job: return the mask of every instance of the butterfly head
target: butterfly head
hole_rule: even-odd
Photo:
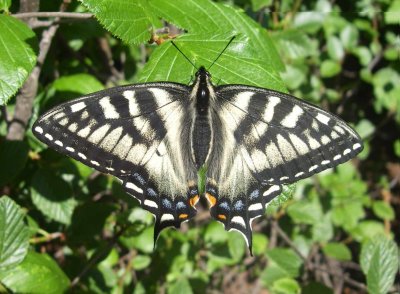
[[[198,70],[195,75],[197,77],[195,78],[203,76],[204,77],[211,78],[211,74],[206,70],[204,66],[201,66]]]
[[[206,88],[211,86],[211,74],[206,70],[204,66],[201,66],[197,71],[195,75],[195,80],[194,84],[198,84],[198,85],[203,87]]]

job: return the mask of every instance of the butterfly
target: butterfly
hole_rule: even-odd
[[[252,244],[252,221],[263,214],[270,201],[281,193],[283,185],[289,184],[335,166],[352,158],[363,149],[362,141],[356,132],[338,117],[291,95],[267,89],[243,85],[213,85],[210,73],[200,66],[191,85],[168,82],[157,82],[115,87],[84,96],[57,106],[41,116],[32,127],[35,136],[50,147],[79,161],[103,173],[111,174],[120,180],[126,192],[135,197],[143,208],[155,216],[154,238],[155,242],[163,229],[171,226],[179,228],[182,222],[190,220],[196,213],[196,204],[202,196],[209,202],[211,216],[223,224],[226,230],[237,230],[243,235],[251,252]],[[205,169],[205,181],[199,181],[199,169]]]

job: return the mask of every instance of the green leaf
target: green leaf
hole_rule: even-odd
[[[333,233],[333,227],[331,218],[331,214],[330,212],[326,214],[325,215],[312,225],[312,239],[315,241],[322,242],[326,242],[333,238],[334,231]]]
[[[274,67],[268,67],[264,57],[259,55],[254,48],[250,46],[250,39],[241,35],[235,38],[235,39],[216,62],[210,70],[214,83],[223,84],[244,84],[262,87],[266,87],[280,91],[286,91],[284,86]],[[150,59],[139,75],[139,82],[158,81],[172,81],[187,84],[192,80],[196,69],[192,66],[176,48],[172,46],[170,42],[166,42],[155,50]],[[174,41],[180,49],[197,67],[204,66],[207,68],[214,62],[218,55],[224,48],[232,37],[232,33],[228,35],[216,35],[212,37],[208,35],[185,35]]]
[[[275,48],[272,41],[268,36],[264,28],[247,16],[244,12],[225,5],[206,0],[178,0],[174,1],[152,0],[151,4],[158,14],[170,22],[189,31],[190,35],[184,35],[177,39],[176,43],[182,50],[198,67],[203,65],[207,68],[215,59],[234,34],[237,38],[211,69],[211,73],[218,79],[222,79],[221,83],[233,83],[232,80],[247,84],[267,87],[285,92],[285,88],[279,76],[279,71],[284,69],[283,65]],[[174,75],[175,71],[182,71],[183,80],[173,79],[177,82],[188,83],[187,77],[194,69],[175,48],[171,46],[169,41],[155,50],[139,81],[147,81],[156,67],[161,74],[162,80],[172,80],[170,74]],[[255,81],[247,78],[250,72]],[[259,72],[263,76],[256,76]]]
[[[266,214],[269,215],[273,215],[276,211],[278,209],[285,203],[289,200],[293,198],[294,193],[296,186],[296,184],[292,184],[288,185],[284,185],[282,188],[282,193],[273,199],[269,202],[266,210]]]
[[[97,240],[102,233],[106,224],[106,220],[110,215],[114,209],[112,205],[107,203],[101,202],[86,202],[82,205],[77,206],[74,210],[71,224],[68,230],[69,241],[74,244],[81,244],[82,242],[92,244]]]
[[[381,222],[370,220],[366,220],[361,222],[355,227],[350,230],[351,236],[356,240],[360,242],[364,242],[365,241],[373,238],[380,235],[384,235],[385,231],[383,223]]]
[[[299,284],[296,280],[289,278],[284,278],[277,280],[273,283],[272,288],[272,293],[283,294],[292,294],[301,293],[301,289]]]
[[[241,260],[245,253],[246,247],[247,249],[246,243],[242,235],[238,232],[233,231],[228,234],[228,246],[230,255],[236,260]]]
[[[332,242],[325,245],[322,249],[324,253],[328,256],[337,260],[344,261],[352,260],[351,259],[351,253],[347,246],[341,243],[336,243]]]
[[[142,233],[135,238],[135,245],[134,247],[142,252],[147,253],[152,253],[154,248],[154,228],[148,227],[150,228],[145,229]]]
[[[340,40],[335,36],[331,36],[328,38],[327,45],[328,54],[332,60],[339,61],[343,59],[345,53],[344,52],[343,46]]]
[[[266,235],[258,233],[253,233],[253,253],[255,256],[264,254],[267,250],[268,243],[268,239],[266,236]]]
[[[267,251],[267,254],[268,258],[281,268],[287,275],[287,277],[297,277],[299,273],[300,266],[302,265],[303,261],[293,250],[284,248],[275,248]]]
[[[317,52],[316,47],[316,43],[311,40],[307,35],[299,30],[291,29],[293,30],[284,30],[277,33],[271,35],[272,39],[277,46],[278,51],[283,55],[281,56],[290,59],[297,59],[304,58],[308,56],[316,55]]]
[[[55,261],[45,254],[40,254],[35,252],[29,251],[24,261],[17,266],[7,271],[0,271],[0,282],[12,291],[16,293],[63,293],[67,291],[70,284],[70,282],[68,278]]]
[[[373,210],[375,214],[375,215],[384,220],[394,220],[395,214],[393,208],[387,203],[383,201],[374,201],[372,205]]]
[[[391,1],[391,4],[389,8],[384,14],[385,23],[387,24],[398,25],[400,24],[400,0],[393,0],[395,1]]]
[[[258,58],[263,59],[269,69],[276,73],[284,69],[284,65],[282,63],[272,41],[267,35],[266,30],[242,11],[226,5],[206,0],[178,0],[172,1],[156,0],[152,0],[151,4],[158,14],[167,20],[179,27],[186,29],[192,34],[197,34],[208,35],[211,41],[216,32],[232,35],[233,32],[236,35],[242,35],[249,39],[248,44],[251,48],[254,48]]]
[[[305,287],[302,287],[302,293],[305,294],[332,294],[334,293],[332,289],[328,287],[321,283],[315,282],[310,282],[312,283],[308,283]]]
[[[372,58],[372,54],[370,50],[368,48],[360,46],[360,47],[355,48],[354,52],[356,56],[358,56],[359,59],[361,64],[364,66],[366,66],[371,62]]]
[[[332,60],[324,60],[321,65],[321,70],[320,68],[321,76],[324,78],[329,78],[334,76],[338,74],[341,70],[341,66],[339,63]]]
[[[56,90],[62,92],[71,92],[75,93],[79,95],[84,95],[90,93],[96,92],[104,89],[104,85],[93,76],[85,73],[77,74],[67,76],[63,76],[59,78],[53,83],[52,87]]]
[[[132,263],[133,269],[138,271],[142,270],[146,268],[150,265],[151,261],[151,259],[149,256],[145,255],[139,255],[135,256]]]
[[[33,203],[43,214],[51,219],[67,225],[70,224],[73,211],[77,204],[77,201],[72,196],[71,186],[59,176],[48,170],[40,169],[34,175],[32,179],[31,190]]]
[[[399,156],[400,158],[400,139],[397,139],[394,143],[394,152],[398,158]]]
[[[352,24],[348,24],[340,33],[340,39],[345,49],[350,50],[356,47],[358,43],[359,34],[357,28],[353,25]]]
[[[345,200],[339,204],[335,205],[332,210],[332,220],[335,225],[340,226],[346,229],[351,229],[357,226],[358,222],[365,216],[365,212],[363,206],[361,202],[351,201],[353,200],[349,199],[347,204]]]
[[[312,201],[308,200],[302,200],[294,203],[289,206],[287,210],[288,214],[296,223],[313,224],[321,221],[322,215],[322,209],[320,204],[316,198]]]
[[[159,27],[160,23],[147,0],[134,0],[130,1],[118,0],[80,0],[95,16],[104,27],[116,36],[120,38],[125,42],[131,44],[138,44],[144,42],[149,41],[151,37],[151,33],[154,27]]]
[[[297,13],[294,18],[293,23],[294,27],[301,29],[305,31],[313,33],[320,29],[322,26],[326,18],[327,14],[327,13],[320,12],[316,11],[309,11],[307,12]]]
[[[6,12],[7,14],[9,11],[8,9],[11,5],[11,0],[0,0],[0,11],[2,11],[2,10]]]
[[[26,256],[29,244],[29,232],[28,228],[24,222],[24,215],[19,206],[7,196],[2,196],[0,199],[0,272],[8,268],[17,266]]]
[[[228,240],[228,236],[229,234],[225,231],[223,227],[220,223],[213,221],[211,221],[207,226],[204,237],[204,240],[208,243],[213,243],[213,244],[226,242]]]
[[[26,142],[16,141],[9,141],[5,140],[0,143],[0,187],[6,184],[11,182],[24,168],[28,159],[29,146]]]
[[[359,121],[355,128],[357,132],[363,140],[364,139],[365,139],[372,135],[375,131],[375,126],[370,121],[366,119],[363,119]]]
[[[398,271],[399,263],[399,253],[395,242],[382,236],[373,239],[363,244],[360,257],[360,264],[363,271],[367,278],[367,286],[370,293],[387,293],[393,284],[394,282],[395,276]]]
[[[188,280],[186,278],[182,278],[178,280],[170,286],[169,285],[167,293],[172,294],[189,294],[193,293],[193,291]]]
[[[271,5],[272,4],[272,0],[251,0],[252,8],[253,11],[258,11]]]
[[[300,87],[306,80],[307,79],[305,71],[301,68],[290,64],[286,66],[286,70],[281,75],[289,89],[296,89]]]
[[[29,75],[36,63],[36,55],[38,48],[36,36],[34,32],[23,22],[13,17],[2,14],[0,14],[0,40],[0,106],[5,104],[17,91],[23,84]]]
[[[396,120],[400,122],[400,74],[395,70],[391,68],[387,67],[382,69],[381,69],[374,74],[372,81],[374,88],[374,93],[377,99],[374,100],[374,105],[377,112],[381,113],[383,109],[385,109],[396,114]]]

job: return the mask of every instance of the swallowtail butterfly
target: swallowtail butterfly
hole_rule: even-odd
[[[51,147],[101,172],[110,174],[120,179],[125,190],[139,201],[142,207],[155,215],[155,241],[164,228],[172,226],[179,228],[181,223],[194,217],[196,210],[195,206],[201,196],[199,191],[205,191],[204,196],[209,202],[212,217],[224,224],[226,230],[236,230],[242,233],[251,251],[252,241],[251,222],[264,213],[265,208],[272,199],[281,193],[283,185],[292,183],[349,160],[363,149],[362,141],[355,131],[339,118],[319,108],[287,94],[267,89],[241,85],[213,86],[210,74],[203,66],[196,73],[194,81],[190,86],[171,82],[158,82],[121,86],[94,93],[60,105],[41,116],[34,124],[33,131],[37,138]],[[203,187],[199,187],[198,170],[206,166],[206,180]]]

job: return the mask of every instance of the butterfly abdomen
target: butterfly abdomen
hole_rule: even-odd
[[[194,160],[198,169],[203,165],[206,160],[210,150],[210,145],[212,134],[208,116],[204,115],[197,115],[193,125],[192,138],[192,145]]]

